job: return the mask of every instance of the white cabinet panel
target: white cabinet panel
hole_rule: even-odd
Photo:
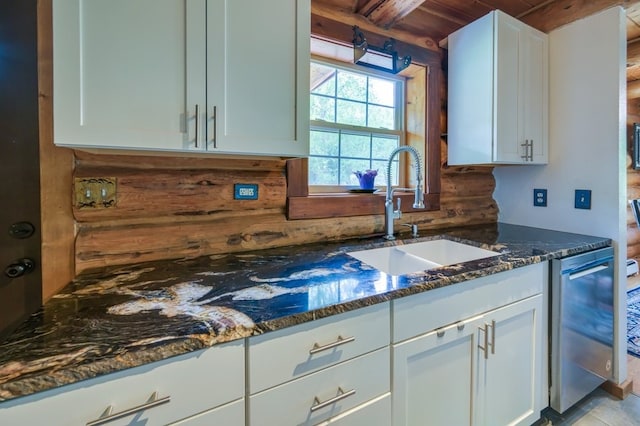
[[[329,419],[386,393],[390,391],[390,360],[389,347],[382,349],[319,371],[287,383],[250,396],[249,405],[250,421],[251,426],[296,425],[313,425]]]
[[[477,353],[479,367],[478,371],[479,407],[478,424],[482,425],[511,424],[529,425],[539,419],[541,407],[541,393],[540,389],[542,366],[542,353],[541,349],[542,339],[542,294],[485,314],[484,319],[490,334],[489,345],[494,344],[486,358],[483,350]]]
[[[430,333],[393,346],[393,403],[394,425],[405,425],[410,426],[422,424],[437,425],[471,425],[473,418],[473,375],[476,370],[476,331],[478,326],[482,324],[481,318],[475,318],[456,325]]]
[[[244,399],[239,400],[222,406],[171,424],[171,426],[214,426],[218,425],[223,426],[245,426],[245,406]]]
[[[461,164],[547,164],[548,157],[548,42],[545,34],[500,11],[495,10],[450,35],[448,41],[449,74],[448,79],[448,163],[452,165]]]
[[[187,141],[185,118],[187,110],[185,94],[185,45],[186,1],[164,0],[122,0],[92,1],[53,1],[54,85],[54,140],[57,145],[114,146],[162,149],[184,149]]]
[[[18,425],[45,424],[49,426],[83,425],[101,417],[108,405],[117,413],[147,403],[151,394],[156,391],[159,399],[169,397],[167,402],[112,421],[109,425],[127,425],[134,421],[149,424],[167,424],[240,398],[244,395],[244,347],[242,340],[191,353],[69,385],[0,404],[0,425]]]
[[[383,303],[288,328],[263,335],[250,338],[248,357],[250,393],[255,393],[270,387],[336,364],[382,347],[387,347],[390,342],[390,316],[389,303]],[[269,367],[265,368],[265,360],[269,360]]]
[[[254,155],[303,156],[308,154],[309,120],[310,0],[135,0],[53,1],[54,73],[54,143],[66,146],[205,152]]]
[[[287,154],[308,155],[309,59],[310,10],[308,0],[274,0],[270,1],[226,0],[210,0],[208,4],[207,47],[207,115],[207,150],[214,152]]]

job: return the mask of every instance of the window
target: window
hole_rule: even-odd
[[[387,160],[392,151],[403,143],[404,82],[402,78],[382,76],[371,72],[367,72],[313,60],[311,64],[310,129],[309,184],[314,192],[337,191],[339,186],[358,186],[358,181],[353,172],[374,169],[379,170],[375,185],[384,186],[387,179]],[[392,185],[398,185],[399,162],[397,157],[392,164]]]

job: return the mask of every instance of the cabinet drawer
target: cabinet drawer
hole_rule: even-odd
[[[210,426],[214,425],[229,426],[245,426],[245,408],[244,399],[239,400],[188,418],[182,420],[175,423],[171,423],[170,426]]]
[[[179,420],[243,397],[244,391],[244,346],[241,340],[111,374],[9,401],[0,404],[0,425],[45,424],[49,426],[60,425],[84,425],[101,417],[107,407],[111,406],[114,414],[148,403],[152,393],[157,392],[157,398],[170,397],[168,401],[151,408],[141,409],[130,415],[109,422],[108,426],[129,424],[133,421],[150,425],[165,424]]]
[[[394,301],[393,342],[398,342],[453,323],[463,318],[468,318],[523,299],[533,295],[541,293],[548,280],[548,262],[543,262],[456,284],[395,300]]]
[[[251,396],[249,402],[250,424],[254,426],[293,425],[314,425],[340,415],[345,412],[390,391],[390,363],[389,348],[387,347],[309,375]]]
[[[388,345],[390,341],[390,324],[389,303],[383,303],[335,316],[313,321],[264,335],[250,338],[248,356],[250,393],[255,393],[268,388]]]
[[[365,403],[347,412],[320,423],[316,426],[364,426],[388,426],[392,424],[391,419],[391,394],[389,393]]]

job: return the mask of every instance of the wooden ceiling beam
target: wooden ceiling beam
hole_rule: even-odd
[[[635,66],[640,65],[640,39],[636,39],[631,42],[627,44],[627,66]]]
[[[372,10],[368,17],[371,22],[378,26],[388,29],[392,27],[397,22],[412,12],[424,3],[426,0],[386,0]]]
[[[439,53],[440,51],[437,43],[432,38],[424,36],[418,36],[410,32],[392,29],[386,29],[379,27],[371,22],[366,18],[358,14],[354,14],[349,11],[334,7],[328,7],[317,2],[312,2],[311,8],[312,20],[312,33],[320,34],[340,40],[351,42],[353,37],[352,30],[349,28],[349,37],[345,39],[344,28],[340,30],[339,37],[332,37],[330,29],[321,27],[327,25],[327,21],[346,24],[350,27],[354,25],[359,26],[369,41],[376,45],[370,35],[375,34],[385,39],[392,38],[396,41],[396,47],[402,57],[406,54],[401,51],[399,42]],[[328,30],[330,34],[323,34]],[[381,47],[384,43],[379,44]]]

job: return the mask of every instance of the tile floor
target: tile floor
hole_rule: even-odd
[[[603,390],[599,388],[573,407],[561,415],[549,409],[543,411],[543,419],[535,425],[544,426],[571,425],[582,426],[629,426],[640,425],[640,397],[631,393],[625,400],[619,400]]]

